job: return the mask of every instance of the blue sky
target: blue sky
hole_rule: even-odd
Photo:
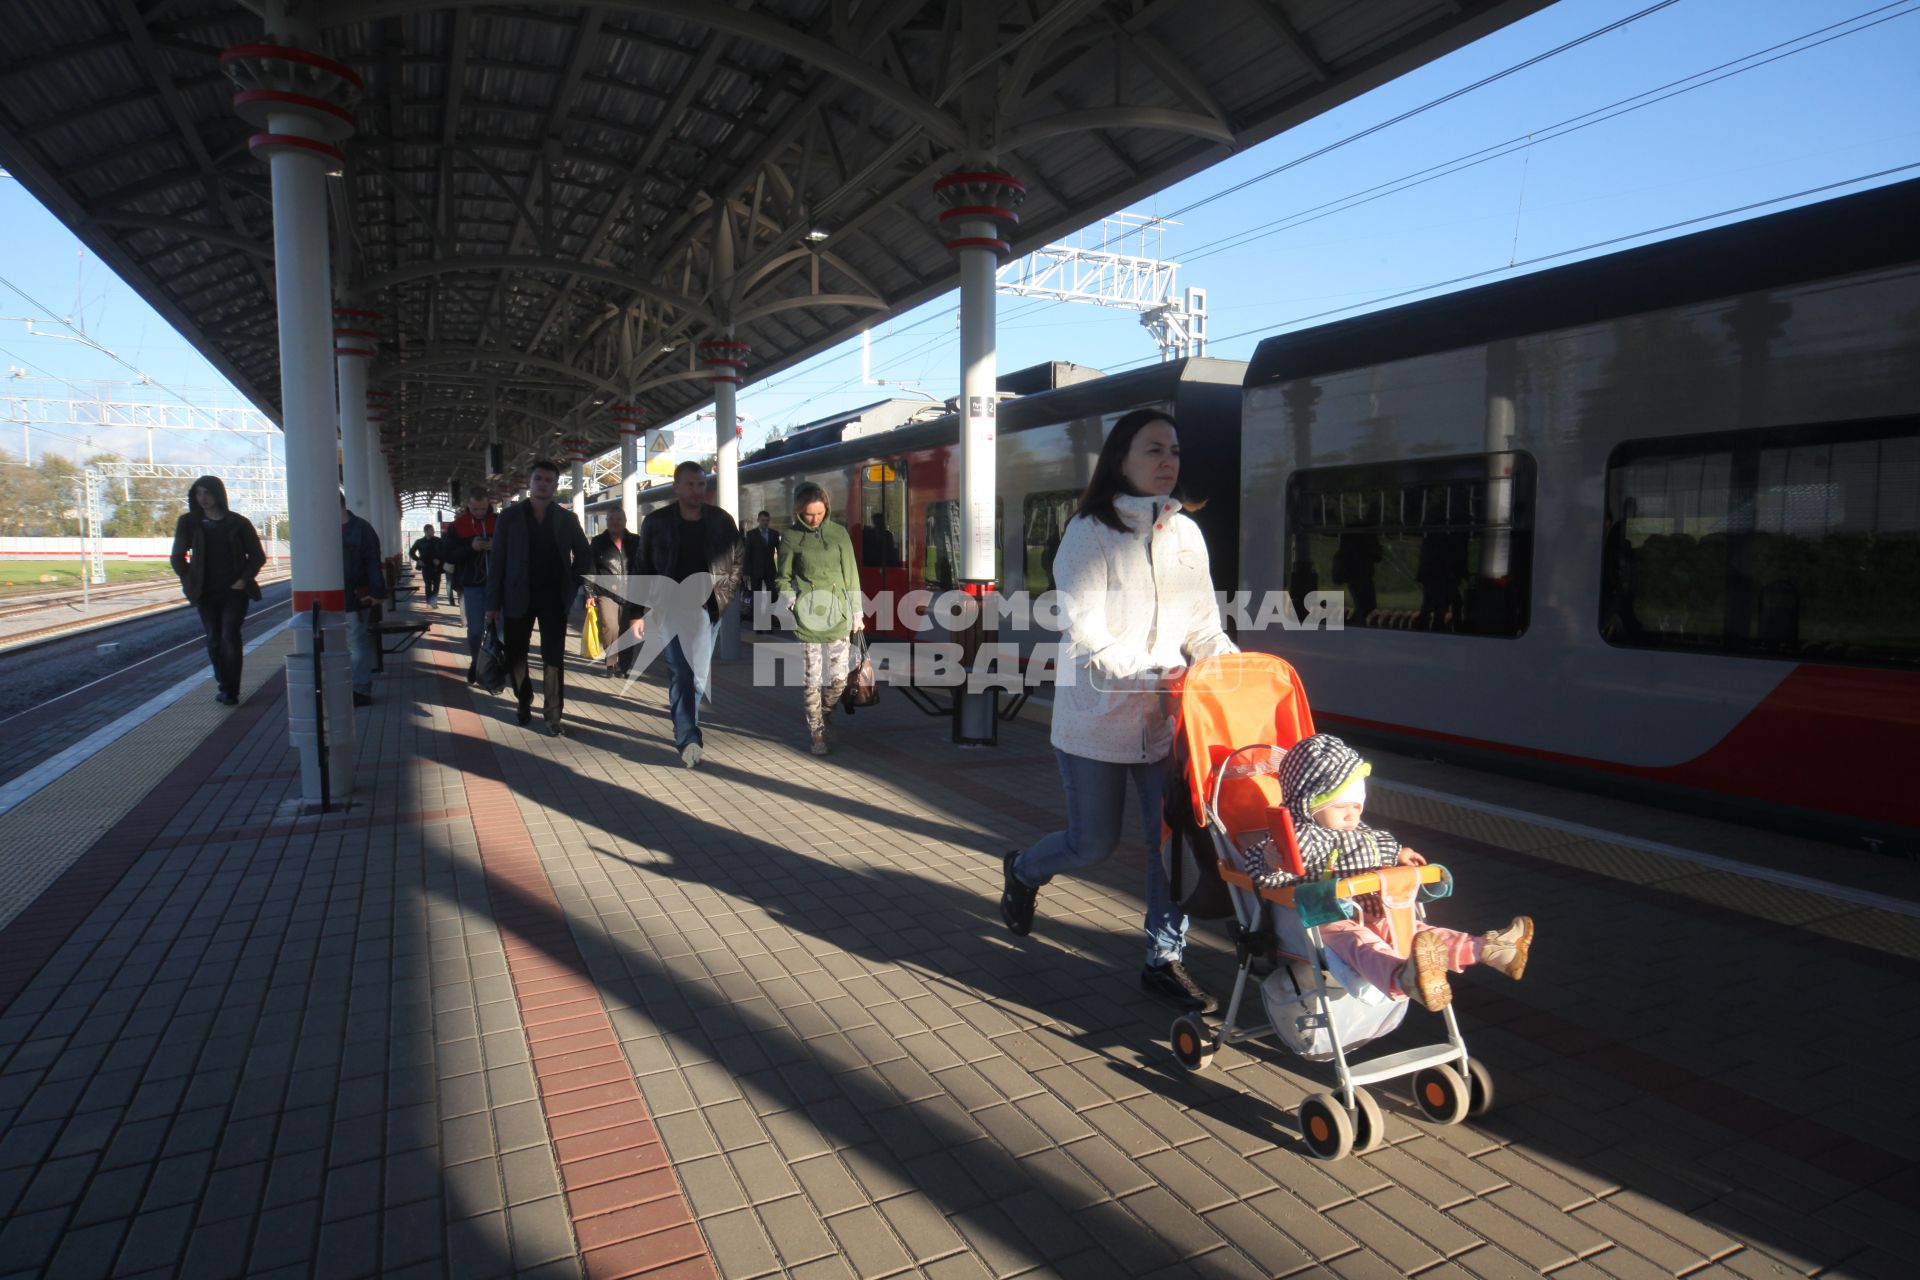
[[[1647,8],[1651,0],[1562,0],[1553,6],[1165,191],[1133,211],[1178,216],[1162,242],[1165,256],[1182,263],[1181,283],[1208,289],[1215,356],[1248,359],[1260,337],[1422,296],[1421,288],[1473,275],[1476,283],[1600,253],[1554,254],[1821,187],[1831,190],[1609,246],[1615,249],[1918,175],[1920,168],[1854,183],[1860,177],[1920,162],[1920,2],[1913,0],[1682,0],[1624,27],[1225,196],[1220,193]],[[3,274],[157,381],[186,388],[196,402],[236,396],[190,346],[96,260],[15,182],[0,182]],[[999,358],[1003,372],[1054,358],[1115,371],[1157,359],[1157,350],[1133,313],[1002,297]],[[738,398],[750,448],[774,431],[891,393],[861,384],[858,339],[800,366],[748,382]],[[958,342],[953,295],[872,326],[872,373],[944,398],[958,390]],[[78,344],[31,336],[15,320],[0,323],[0,364],[77,380],[132,378],[128,368]],[[1556,138],[1553,126],[1593,111],[1756,54],[1775,60]],[[1305,222],[1297,214],[1517,138],[1522,143],[1487,162]],[[680,453],[710,452],[711,420],[679,424]],[[194,445],[198,455],[231,460],[251,450],[230,436]],[[25,300],[0,288],[0,317],[33,314]],[[84,455],[82,442],[45,440],[35,431],[36,445]],[[19,451],[18,432],[0,421],[0,447]]]

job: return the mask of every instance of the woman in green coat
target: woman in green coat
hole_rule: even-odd
[[[848,682],[851,658],[851,635],[864,627],[860,607],[858,566],[847,528],[828,519],[829,508],[825,492],[815,483],[802,484],[794,495],[794,523],[780,545],[776,590],[793,611],[797,638],[804,643],[805,712],[815,755],[827,755],[826,723]]]

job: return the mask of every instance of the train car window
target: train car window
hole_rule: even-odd
[[[1295,471],[1288,481],[1286,587],[1302,612],[1308,592],[1341,588],[1346,596],[1346,626],[1511,638],[1522,635],[1529,621],[1536,472],[1531,454],[1508,452]]]
[[[924,571],[927,588],[934,591],[952,590],[958,585],[957,573],[961,564],[961,524],[960,505],[956,500],[928,503],[926,518],[926,554]],[[996,582],[1004,582],[1004,499],[996,497],[995,562]]]
[[[1027,494],[1023,503],[1024,586],[1028,592],[1036,595],[1054,589],[1056,584],[1053,567],[1060,543],[1080,495],[1079,490],[1057,490]]]
[[[900,540],[906,525],[907,474],[905,462],[869,464],[866,469],[863,496],[867,509],[864,513],[861,541],[861,562],[863,567],[881,569],[902,567],[905,563]]]
[[[1909,666],[1920,660],[1920,417],[1890,421],[1774,428],[1623,443],[1609,459],[1598,626],[1604,639],[1617,646],[1674,649],[1797,660]]]

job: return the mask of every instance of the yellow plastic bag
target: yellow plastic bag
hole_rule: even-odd
[[[584,656],[589,659],[599,659],[603,652],[597,602],[596,598],[590,596],[586,601],[582,635],[582,646]]]

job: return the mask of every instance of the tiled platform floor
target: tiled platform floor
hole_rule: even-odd
[[[57,1276],[927,1275],[1405,1276],[1912,1275],[1920,1238],[1913,1062],[1920,995],[1901,920],[1775,890],[1685,895],[1495,843],[1401,820],[1400,834],[1454,869],[1460,887],[1435,918],[1477,929],[1527,909],[1542,939],[1524,984],[1473,973],[1457,984],[1470,1042],[1496,1073],[1501,1105],[1484,1119],[1436,1131],[1387,1089],[1389,1148],[1329,1166],[1303,1156],[1290,1111],[1321,1077],[1265,1047],[1223,1053],[1206,1075],[1183,1076],[1164,1047],[1169,1011],[1137,988],[1140,850],[1126,847],[1096,878],[1045,889],[1033,938],[1015,941],[997,922],[998,854],[1053,825],[1060,795],[1042,730],[1015,724],[996,751],[959,751],[897,696],[841,725],[833,757],[806,755],[796,692],[748,688],[746,666],[723,668],[700,770],[672,758],[660,685],[620,690],[574,663],[566,740],[516,727],[506,701],[468,693],[450,644],[436,639],[390,665],[371,712],[355,810],[320,822],[275,817],[294,780],[278,680],[198,745],[183,731],[180,762],[0,936],[0,1274]],[[1218,928],[1197,927],[1193,967],[1222,988],[1232,968]],[[7,858],[46,832],[0,826]]]

